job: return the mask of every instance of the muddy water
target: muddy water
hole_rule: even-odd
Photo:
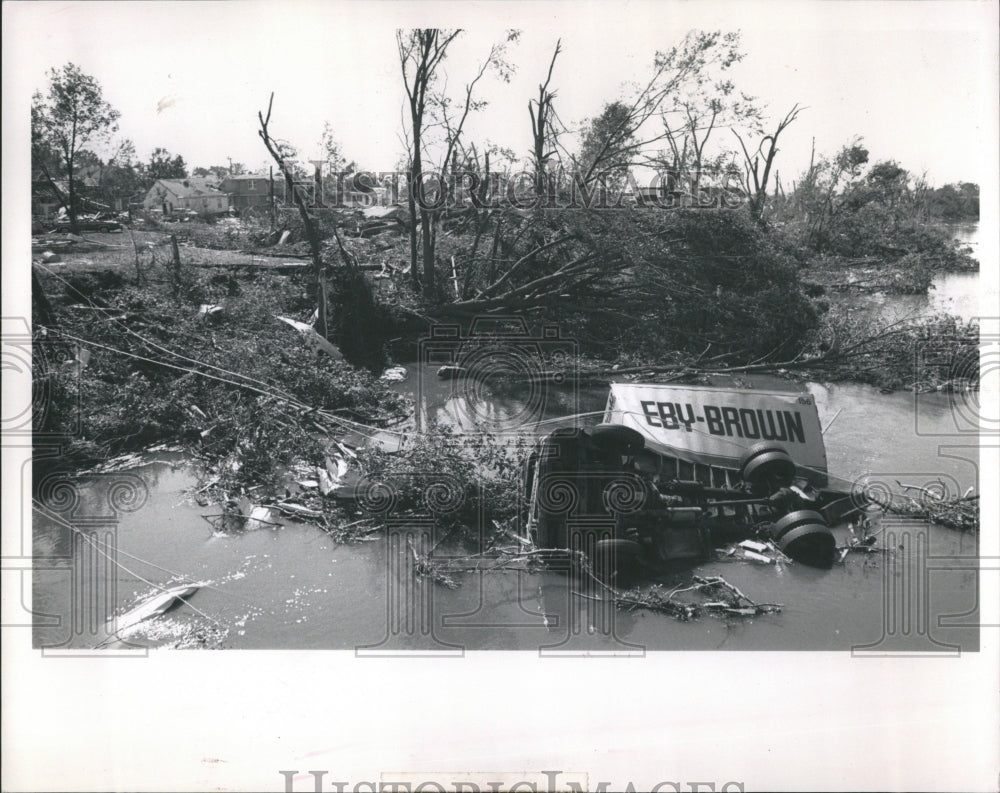
[[[943,273],[936,276],[927,295],[889,295],[879,292],[868,294],[841,296],[833,295],[832,299],[845,301],[850,310],[894,320],[910,319],[932,314],[945,313],[955,315],[967,320],[990,314],[989,305],[996,305],[996,289],[990,294],[982,294],[982,282],[979,273]]]
[[[188,497],[198,475],[192,462],[161,454],[129,472],[77,478],[72,487],[47,487],[34,512],[35,564],[32,595],[35,646],[50,648],[181,646],[286,649],[346,649],[375,656],[405,652],[456,655],[468,650],[519,649],[547,654],[602,653],[632,654],[660,650],[829,650],[879,653],[975,651],[977,647],[976,537],[937,527],[884,521],[884,553],[851,556],[825,572],[804,566],[717,561],[677,572],[666,584],[685,582],[690,574],[721,575],[757,602],[784,604],[780,614],[725,620],[707,616],[688,623],[648,612],[626,612],[587,598],[586,585],[561,572],[471,572],[454,576],[462,586],[451,590],[413,577],[408,540],[418,547],[441,539],[404,524],[391,537],[339,546],[317,527],[291,522],[232,533],[217,532],[205,519],[219,508],[198,506]],[[941,480],[953,491],[977,485],[977,440],[966,419],[977,409],[974,399],[960,395],[881,394],[868,386],[808,384],[824,425],[830,471],[852,482],[862,476],[877,485],[918,484]],[[487,429],[509,431],[541,420],[540,431],[550,431],[566,414],[602,412],[608,392],[603,388],[570,389],[554,386],[526,394],[523,388],[493,389],[460,381],[439,381],[435,366],[413,365],[398,389],[422,396],[424,422],[432,418],[464,430]],[[164,615],[116,635],[114,619],[164,588],[192,582],[202,585],[195,595]],[[970,317],[975,276],[954,276],[938,285]],[[750,384],[759,388],[798,387],[784,381],[756,377]],[[881,310],[907,308],[895,299]]]
[[[977,317],[994,315],[998,297],[995,278],[981,277],[979,273],[941,273],[936,276],[927,295],[889,295],[882,293],[843,296],[831,295],[832,299],[844,301],[850,310],[891,319],[904,319],[939,313],[953,314],[967,320]],[[954,224],[952,228],[955,239],[971,250],[974,258],[980,259],[981,232],[978,223]]]
[[[135,645],[220,646],[238,648],[337,648],[378,655],[405,650],[450,654],[473,649],[521,649],[558,654],[578,651],[632,653],[647,649],[848,649],[869,644],[877,649],[941,650],[936,642],[971,650],[979,646],[975,628],[912,624],[902,635],[902,614],[883,605],[888,594],[910,598],[927,595],[932,616],[975,611],[976,581],[968,569],[931,572],[925,585],[915,573],[925,556],[965,559],[971,569],[976,550],[975,537],[928,526],[892,527],[892,555],[849,556],[845,564],[823,572],[800,565],[764,566],[746,562],[713,562],[694,571],[701,575],[722,575],[756,601],[784,604],[781,614],[726,622],[709,616],[687,624],[656,614],[615,611],[580,596],[581,584],[563,573],[486,572],[458,575],[461,587],[455,590],[411,580],[406,533],[352,545],[338,545],[316,527],[292,522],[233,533],[219,533],[203,518],[219,509],[197,506],[186,496],[198,477],[190,462],[175,459],[153,462],[129,472],[82,478],[75,484],[79,500],[50,497],[35,513],[34,611],[57,622],[35,628],[36,645],[48,647],[91,647],[120,639]],[[949,397],[939,394],[915,404],[910,394],[884,395],[862,385],[812,386],[824,424],[834,419],[826,434],[830,469],[850,480],[865,473],[880,481],[923,484],[940,476],[962,489],[976,482],[975,449],[950,449],[944,458],[937,447],[957,444]],[[110,636],[103,617],[124,613],[145,597],[184,581],[204,585],[189,602],[123,636]],[[429,414],[463,427],[480,413],[481,406],[456,381],[439,381],[426,371],[423,386]],[[142,482],[146,500],[136,509],[111,512],[108,493],[125,480]],[[530,404],[500,393],[491,400],[492,420],[524,415]],[[577,395],[579,409],[598,412],[604,406],[605,389],[589,389]],[[568,396],[564,392],[541,409],[544,417],[564,415]],[[419,371],[413,368],[402,389],[414,388]],[[974,622],[971,617],[955,617],[957,624]]]

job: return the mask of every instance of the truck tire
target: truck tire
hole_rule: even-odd
[[[780,541],[783,535],[798,527],[806,525],[818,525],[823,527],[827,527],[826,521],[820,513],[812,510],[797,510],[787,514],[775,522],[772,532],[772,536],[775,541]]]
[[[832,566],[836,550],[836,541],[828,526],[812,523],[808,523],[796,527],[784,533],[778,543],[780,550],[794,560],[810,566],[821,568],[828,568]]]
[[[796,466],[793,459],[783,447],[766,442],[752,445],[741,458],[740,467],[740,477],[755,490],[776,489],[789,486],[793,483],[796,471]]]

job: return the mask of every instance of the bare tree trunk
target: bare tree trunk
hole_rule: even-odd
[[[274,189],[273,170],[273,165],[269,169],[269,203],[270,229],[273,233],[276,223],[276,213]]]
[[[418,248],[418,234],[416,204],[411,185],[410,193],[408,197],[409,225],[410,256],[411,270],[411,281],[415,291],[419,291],[420,287]]]
[[[136,278],[137,287],[143,285],[145,279],[142,272],[139,252],[132,228],[127,226],[128,231],[133,247],[135,260]]]
[[[504,224],[504,218],[501,216],[497,223],[493,239],[489,261],[486,283],[490,284],[494,283],[496,276],[496,257],[501,235],[502,228]]]
[[[423,289],[424,297],[429,300],[433,299],[435,295],[435,273],[434,250],[431,219],[429,210],[421,208],[420,215],[422,242],[423,272]]]
[[[736,130],[732,130],[740,144],[745,158],[744,169],[746,176],[746,185],[751,197],[749,204],[751,213],[755,220],[762,223],[771,172],[778,149],[777,145],[780,135],[795,119],[800,109],[797,103],[781,122],[777,125],[774,133],[763,138],[758,146],[755,154],[751,156],[744,142]],[[762,172],[760,157],[764,158]]]
[[[58,187],[52,177],[44,163],[40,163],[41,171],[61,206],[65,208],[68,215],[69,211],[69,203],[67,198]]]
[[[286,187],[291,185],[292,199],[300,214],[309,244],[314,268],[316,298],[317,302],[317,321],[314,329],[324,338],[328,338],[328,304],[319,236],[313,221],[298,190],[294,189],[291,172],[285,162],[284,158],[269,134],[268,125],[270,120],[273,101],[273,92],[270,99],[266,118],[260,111],[258,115],[260,126],[258,133],[286,180]]]
[[[539,85],[538,99],[534,102],[537,106],[537,115],[533,107],[533,103],[529,100],[528,109],[532,124],[533,150],[535,165],[535,187],[536,197],[544,199],[548,194],[548,183],[547,162],[552,152],[546,150],[549,143],[547,134],[550,124],[550,117],[554,95],[548,89],[551,80],[555,62],[561,50],[561,38],[557,43],[551,60],[545,83]]]
[[[67,210],[70,222],[70,226],[72,233],[79,235],[80,231],[77,216],[77,201],[73,162],[70,159],[67,164],[68,198],[68,205]]]

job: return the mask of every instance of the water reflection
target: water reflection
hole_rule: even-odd
[[[336,546],[318,527],[296,524],[219,536],[200,517],[206,510],[183,500],[184,491],[196,481],[192,468],[172,470],[161,464],[136,470],[156,483],[142,509],[122,514],[111,535],[121,567],[89,549],[88,543],[50,538],[79,535],[42,507],[35,512],[36,548],[69,550],[66,558],[44,553],[37,558],[32,600],[36,615],[34,638],[36,647],[92,647],[108,638],[104,617],[126,611],[162,587],[193,580],[203,584],[190,603],[160,618],[132,641],[164,645],[213,626],[203,615],[225,627],[224,648],[374,648],[383,652],[518,649],[555,654],[583,652],[620,654],[669,649],[812,649],[849,650],[854,644],[877,644],[884,628],[883,595],[894,580],[923,581],[919,565],[943,559],[952,567],[933,574],[929,592],[909,593],[928,597],[929,614],[976,615],[975,538],[931,527],[909,527],[909,533],[922,532],[929,551],[921,559],[882,555],[854,558],[831,570],[715,561],[696,568],[699,575],[721,575],[760,602],[783,602],[783,612],[732,622],[706,616],[689,624],[648,612],[628,612],[613,608],[569,571],[513,571],[455,574],[462,585],[455,590],[409,579],[409,549],[382,536],[369,543]],[[974,616],[963,616],[950,627],[934,627],[935,637],[968,650],[979,646]],[[94,479],[84,484],[83,504],[99,504],[101,486]]]

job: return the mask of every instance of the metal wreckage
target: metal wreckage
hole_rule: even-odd
[[[776,548],[795,561],[817,567],[829,567],[835,559],[837,543],[830,527],[855,515],[861,506],[852,499],[849,486],[828,474],[825,446],[815,400],[810,394],[686,386],[612,384],[602,423],[596,426],[561,428],[538,440],[526,462],[523,481],[528,535],[538,548],[582,551],[601,580],[619,585],[677,563],[695,563],[709,558],[717,545],[750,540],[744,545]]]

